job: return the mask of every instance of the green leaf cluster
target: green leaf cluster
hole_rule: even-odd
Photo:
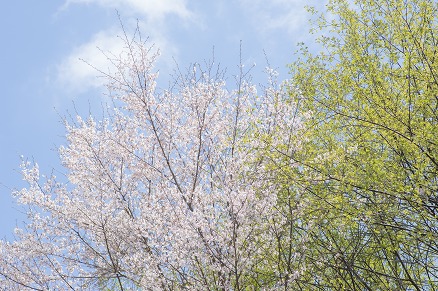
[[[279,169],[278,180],[286,186],[293,185],[308,202],[301,223],[313,226],[303,228],[309,236],[306,253],[306,272],[297,282],[297,289],[328,290],[438,290],[438,51],[438,3],[432,0],[369,0],[361,1],[331,0],[327,6],[327,13],[319,17],[315,29],[320,36],[321,53],[313,54],[303,47],[300,59],[291,65],[293,82],[300,92],[291,92],[291,97],[299,104],[301,112],[311,112],[311,117],[305,120],[305,129],[301,132],[302,146],[299,151],[282,155],[286,159],[299,164],[295,169]]]

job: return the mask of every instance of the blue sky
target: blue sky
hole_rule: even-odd
[[[232,74],[239,61],[239,47],[242,40],[242,60],[246,65],[258,64],[252,71],[257,80],[266,65],[264,50],[272,66],[278,69],[282,77],[287,78],[287,64],[293,61],[298,42],[312,43],[313,36],[309,35],[308,15],[303,6],[311,5],[321,9],[326,0],[217,0],[213,1],[199,0],[94,0],[24,1],[5,1],[2,6],[3,15],[0,19],[0,35],[2,39],[0,49],[0,99],[0,238],[10,237],[15,225],[21,226],[25,217],[11,196],[12,189],[19,189],[25,185],[18,170],[21,155],[38,163],[42,172],[49,174],[53,170],[59,177],[63,171],[58,159],[57,148],[64,143],[64,128],[61,121],[64,116],[77,112],[85,117],[89,112],[98,114],[101,110],[102,96],[102,84],[97,72],[78,59],[82,58],[97,67],[105,69],[107,65],[103,56],[97,47],[107,51],[117,52],[121,46],[117,36],[121,34],[117,11],[120,15],[127,32],[132,32],[138,20],[143,36],[149,36],[162,53],[157,67],[164,77],[174,69],[176,61],[180,67],[185,68],[191,63],[198,62],[211,58],[214,46],[215,58]]]

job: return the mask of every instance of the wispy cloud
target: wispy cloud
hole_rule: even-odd
[[[241,5],[243,5],[248,14],[260,28],[260,32],[268,34],[274,29],[283,29],[296,36],[302,36],[308,33],[308,23],[309,15],[306,10],[307,5],[319,8],[323,6],[327,3],[327,0],[310,1],[308,0],[272,0],[268,1],[258,0],[240,0]]]
[[[140,14],[151,19],[160,19],[169,14],[173,14],[182,18],[190,18],[193,14],[188,10],[186,0],[158,0],[160,1],[152,0],[67,0],[63,7],[65,9],[74,4],[96,4],[104,8],[116,9],[127,14]]]
[[[82,92],[94,87],[98,87],[103,84],[103,80],[97,77],[98,73],[95,68],[105,70],[110,64],[102,50],[114,52],[120,52],[123,48],[123,43],[120,38],[117,37],[117,31],[111,30],[98,32],[89,42],[87,42],[74,49],[58,66],[58,81],[69,91]]]
[[[178,19],[183,22],[194,20],[194,15],[189,10],[184,0],[162,0],[158,1],[152,0],[67,0],[61,10],[66,10],[73,5],[97,4],[102,9],[116,9],[122,16],[122,22],[126,29],[128,34],[134,31],[136,24],[149,37],[152,44],[174,57],[178,52],[177,47],[168,40],[166,36],[167,32],[167,23],[168,15]],[[71,92],[76,92],[81,93],[93,88],[101,87],[104,83],[104,79],[96,77],[100,74],[93,67],[105,71],[112,66],[103,52],[110,52],[116,55],[122,51],[124,46],[124,42],[119,36],[124,36],[120,26],[114,26],[112,27],[103,27],[100,31],[96,32],[92,38],[72,50],[61,62],[57,67],[57,79],[60,84]],[[171,63],[171,57],[168,57],[164,62]]]

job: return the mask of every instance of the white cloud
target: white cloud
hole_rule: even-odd
[[[135,30],[137,24],[143,33],[150,38],[150,44],[165,52],[167,57],[161,58],[161,63],[166,67],[170,67],[172,62],[172,57],[176,56],[178,52],[176,46],[171,44],[166,38],[166,15],[171,14],[175,15],[183,21],[193,19],[193,15],[188,9],[184,0],[162,0],[158,1],[152,0],[67,0],[62,8],[64,10],[75,4],[97,4],[105,8],[117,9],[122,16],[122,21],[128,35],[130,37]],[[101,87],[106,81],[102,78],[96,76],[102,75],[95,68],[105,72],[111,68],[111,64],[103,52],[109,52],[115,55],[119,54],[124,49],[124,42],[119,36],[124,35],[120,26],[118,29],[110,28],[103,28],[98,32],[88,41],[73,49],[69,55],[57,66],[57,77],[58,83],[69,91],[83,93],[90,89]],[[135,18],[140,14],[141,20]]]
[[[58,77],[58,83],[62,85],[65,89],[71,92],[83,93],[90,89],[102,87],[106,82],[99,71],[107,73],[115,69],[106,56],[119,55],[124,49],[125,43],[121,37],[124,31],[108,30],[97,33],[89,42],[78,47],[58,65],[57,71]],[[167,57],[161,58],[159,60],[161,68],[170,68],[172,65],[172,56],[177,54],[176,48],[169,44],[166,39],[156,36],[150,38],[150,45],[160,50],[164,49],[168,52]]]
[[[116,9],[125,14],[140,14],[151,19],[160,19],[169,14],[173,14],[186,19],[191,17],[192,13],[187,9],[186,0],[115,0],[67,0],[62,8],[66,8],[73,4],[96,4],[105,8]]]
[[[299,34],[303,35],[308,33],[308,20],[310,15],[306,10],[306,5],[320,8],[327,3],[327,0],[310,1],[308,0],[272,0],[268,1],[258,0],[240,0],[241,3],[245,8],[250,16],[263,33],[270,33],[271,30],[276,29],[285,29],[290,33],[295,35]]]
[[[94,87],[98,87],[103,84],[103,80],[98,78],[99,73],[95,68],[102,70],[106,70],[110,63],[107,59],[102,51],[120,52],[123,48],[123,42],[117,36],[117,32],[109,30],[97,33],[90,41],[74,49],[72,53],[64,59],[58,67],[58,81],[70,91],[82,92]]]

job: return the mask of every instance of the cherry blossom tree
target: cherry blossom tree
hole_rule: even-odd
[[[16,241],[0,241],[0,285],[8,290],[92,290],[234,290],[286,288],[301,275],[301,250],[307,238],[293,236],[303,201],[297,201],[284,184],[280,184],[260,153],[280,148],[290,154],[300,146],[299,133],[302,122],[288,93],[292,88],[286,83],[277,84],[275,71],[268,70],[269,83],[259,91],[249,81],[248,74],[241,65],[235,89],[229,89],[221,73],[212,66],[196,66],[186,74],[179,74],[170,90],[158,90],[157,85],[158,72],[153,68],[158,54],[136,31],[134,39],[124,36],[125,52],[117,56],[107,54],[116,70],[104,73],[113,106],[102,121],[97,121],[92,117],[66,122],[67,146],[59,148],[67,179],[41,175],[37,164],[23,160],[22,171],[28,187],[14,193],[18,202],[28,208],[28,223],[21,229],[16,229]],[[277,163],[285,163],[282,156]]]

